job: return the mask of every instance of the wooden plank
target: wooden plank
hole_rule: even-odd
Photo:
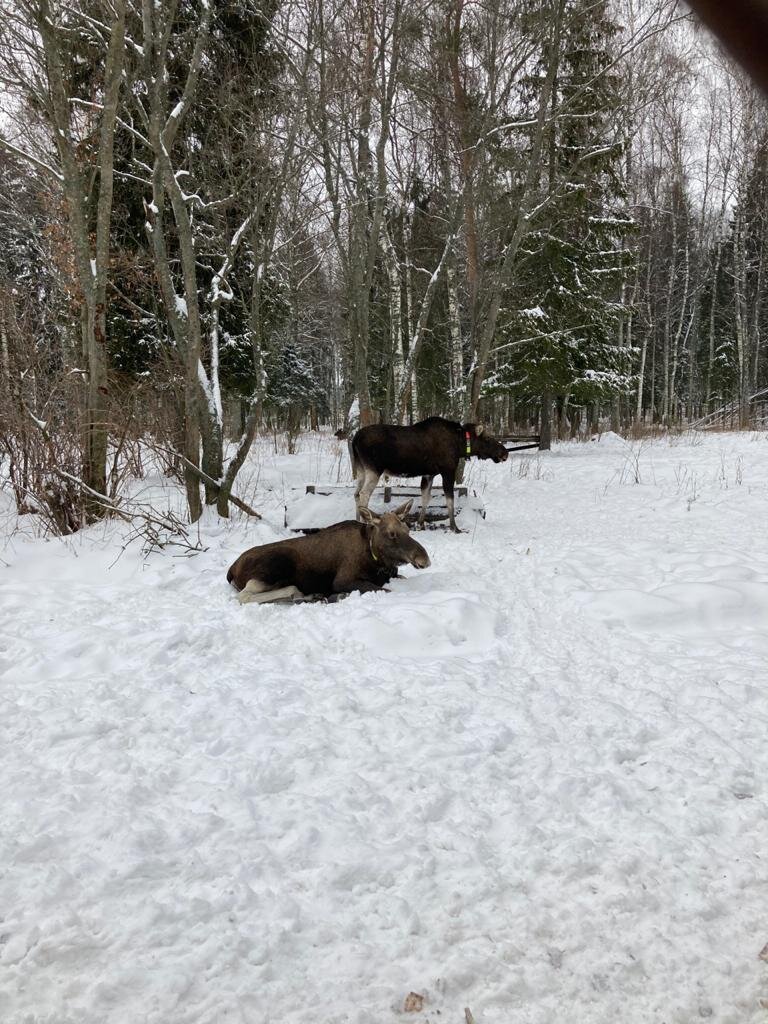
[[[388,503],[394,498],[421,498],[421,487],[404,485],[384,485],[384,487],[377,487],[373,493],[375,495],[383,493],[383,502]],[[340,492],[352,494],[354,490],[354,485],[329,485],[309,484],[304,487],[304,494],[315,494],[321,496],[329,496]],[[468,496],[468,490],[466,485],[459,485],[454,488],[455,496],[460,498]],[[432,489],[442,493],[442,487],[438,484]],[[292,488],[292,489],[299,492],[302,488]]]
[[[536,442],[512,446],[505,445],[507,452],[512,452],[539,448],[540,444],[540,441],[536,441]]]
[[[343,518],[351,518],[353,486],[349,485],[334,485],[310,484],[303,487],[291,487],[291,495],[285,506],[284,525],[293,532],[313,533]],[[414,502],[408,521],[412,525],[418,521],[421,509],[421,488],[415,487],[387,485],[373,493],[371,507],[381,511],[383,492],[387,492],[390,500],[400,504],[403,499],[412,498]],[[444,492],[439,487],[433,493],[425,512],[425,523],[431,528],[440,528],[448,523],[448,512]],[[470,493],[467,484],[456,488],[456,513],[466,512],[468,502],[470,510],[485,519],[485,508],[475,492]],[[333,519],[333,514],[338,510],[339,514]]]

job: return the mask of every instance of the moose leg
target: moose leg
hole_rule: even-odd
[[[363,593],[387,589],[368,580],[351,578],[352,577],[341,575],[337,575],[333,583],[333,590],[334,594],[347,594],[356,591]]]
[[[425,517],[427,508],[431,498],[431,493],[434,477],[430,476],[423,476],[421,479],[421,510],[418,524],[420,529],[425,529]]]
[[[463,531],[459,529],[455,521],[454,506],[454,486],[455,474],[446,472],[442,476],[444,493],[449,516],[450,529],[455,533],[462,533]]]
[[[287,586],[275,589],[258,579],[250,579],[238,596],[238,600],[241,604],[254,603],[267,603],[302,596],[302,592],[296,586]]]
[[[357,498],[357,516],[359,522],[360,520],[360,508],[368,508],[370,499],[379,481],[380,474],[373,470],[366,467],[364,471],[364,479]]]
[[[365,471],[363,467],[358,465],[355,469],[355,491],[354,495],[357,514],[359,511],[360,495],[363,485],[365,477]],[[359,518],[358,514],[355,518]]]
[[[311,603],[322,599],[323,595],[313,594],[306,594],[301,591],[295,586],[289,586],[270,593],[269,596],[272,600],[272,603]]]

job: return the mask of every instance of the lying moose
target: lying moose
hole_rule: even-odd
[[[261,603],[312,597],[325,597],[357,591],[381,590],[396,575],[399,566],[409,563],[418,569],[430,566],[430,559],[423,547],[411,538],[405,521],[412,504],[411,500],[392,511],[379,516],[366,509],[361,510],[362,522],[344,521],[304,537],[285,540],[252,548],[240,555],[227,572],[227,580],[240,591],[239,600],[243,604],[251,602]]]
[[[433,480],[437,474],[441,476],[452,531],[459,533],[454,514],[454,485],[459,460],[474,456],[499,463],[507,460],[508,452],[499,442],[485,434],[483,425],[463,424],[438,417],[431,417],[412,426],[372,425],[364,427],[355,434],[351,447],[353,470],[356,480],[355,501],[360,519],[382,474],[393,476],[421,476],[422,507],[419,519],[420,528],[424,527],[425,512],[430,500]]]

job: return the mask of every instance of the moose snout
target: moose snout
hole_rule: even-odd
[[[430,559],[425,549],[418,544],[414,542],[414,546],[409,558],[410,564],[417,568],[421,569],[429,567],[431,563]]]

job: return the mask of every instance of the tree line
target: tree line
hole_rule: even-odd
[[[379,420],[402,422],[432,414],[487,421],[503,432],[540,431],[543,444],[612,422],[614,429],[695,422],[726,406],[732,423],[746,425],[767,382],[763,341],[767,118],[755,90],[671,0],[496,0],[480,5],[461,0],[164,0],[0,0],[0,457],[20,510],[43,505],[63,533],[102,513],[131,473],[141,471],[141,438],[183,479],[192,521],[210,504],[226,515],[257,430],[355,426]]]

